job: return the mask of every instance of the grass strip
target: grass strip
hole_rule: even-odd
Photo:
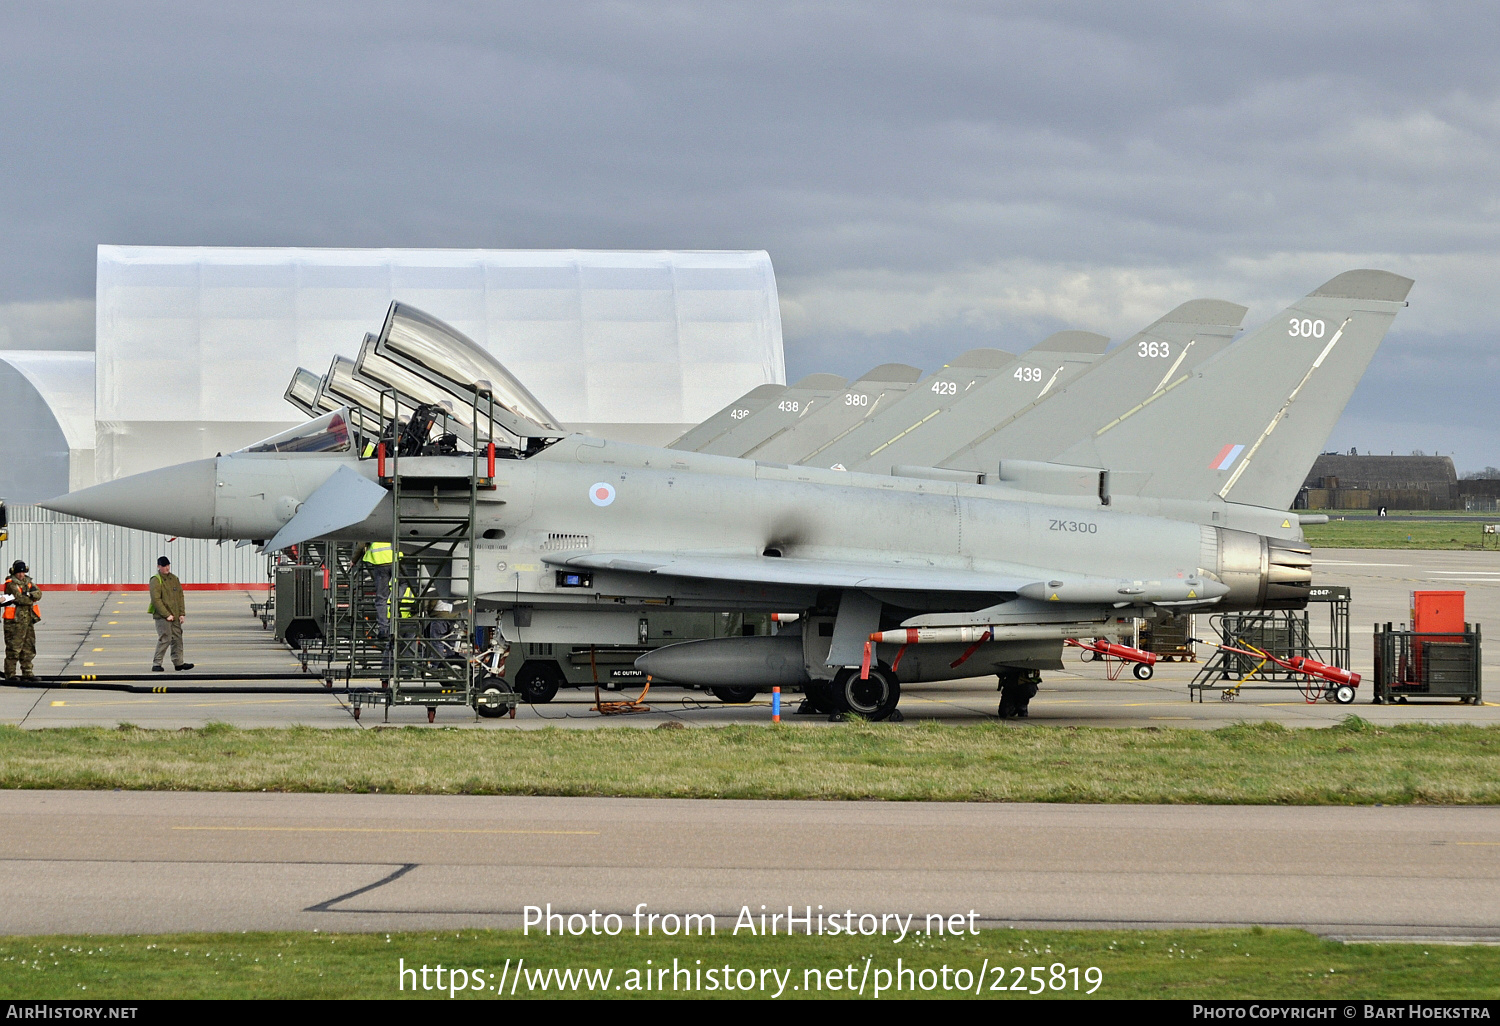
[[[1341,944],[1293,930],[1040,931],[1016,929],[982,930],[978,936],[909,937],[899,945],[878,937],[677,937],[634,937],[627,922],[621,937],[523,937],[519,932],[477,931],[356,934],[281,933],[26,937],[0,938],[0,999],[303,998],[391,998],[489,1000],[515,998],[751,997],[818,998],[875,997],[875,985],[884,986],[880,999],[926,997],[1010,999],[1084,998],[1095,980],[1094,998],[1257,999],[1493,999],[1500,996],[1500,948],[1425,944]],[[438,964],[444,966],[443,988],[436,988]],[[412,973],[397,981],[402,962]]]
[[[1315,805],[1500,803],[1500,728],[1417,724],[1377,727],[1353,715],[1334,728],[1293,730],[1272,722],[1202,730],[971,725],[850,723],[835,727],[748,725],[697,729],[484,731],[411,727],[360,731],[305,728],[239,729],[224,724],[172,731],[132,728],[0,729],[0,788],[673,797],[708,798]]]
[[[1304,537],[1315,549],[1340,548],[1446,550],[1478,550],[1486,548],[1494,552],[1500,545],[1500,537],[1482,534],[1483,523],[1500,522],[1500,515],[1489,514],[1488,519],[1476,518],[1471,521],[1419,521],[1403,517],[1390,516],[1382,520],[1330,520],[1328,524],[1303,526]]]

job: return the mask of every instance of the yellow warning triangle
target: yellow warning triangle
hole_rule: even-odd
[[[1054,592],[1050,597],[1049,601],[1058,601],[1058,595]]]
[[[1186,596],[1190,599],[1194,599],[1197,597],[1195,591],[1190,590]]]
[[[1289,528],[1290,526],[1289,520],[1284,520],[1282,524],[1282,528]]]

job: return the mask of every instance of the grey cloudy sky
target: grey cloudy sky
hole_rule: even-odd
[[[90,345],[95,244],[649,248],[767,248],[778,270],[790,375],[826,369],[852,375],[887,359],[930,367],[975,344],[1018,350],[1065,325],[1123,338],[1182,300],[1206,294],[1250,304],[1250,326],[1347,267],[1387,267],[1419,282],[1330,443],[1344,449],[1454,451],[1460,470],[1500,463],[1495,421],[1500,345],[1493,307],[1500,262],[1500,5],[1456,2],[992,3],[361,3],[7,3],[0,14],[0,346]]]

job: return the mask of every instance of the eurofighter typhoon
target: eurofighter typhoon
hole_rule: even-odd
[[[1228,344],[1243,308],[1189,306],[1155,326],[1181,341],[1203,326],[1205,360],[1172,366],[1149,341],[1094,361],[1090,407],[1106,402],[1110,375],[1155,386],[1148,396],[1125,395],[1106,424],[1099,409],[1073,422],[1046,417],[1048,436],[1013,450],[1046,458],[1010,459],[1003,441],[1026,434],[1012,399],[984,425],[974,421],[978,398],[962,404],[966,435],[939,431],[925,450],[908,431],[894,453],[870,453],[884,427],[853,430],[829,447],[827,430],[812,439],[811,466],[613,442],[565,432],[535,398],[478,346],[435,319],[397,302],[356,361],[337,361],[322,380],[302,371],[287,394],[319,419],[244,450],[98,485],[43,504],[60,512],[170,535],[258,541],[271,551],[315,538],[419,545],[469,519],[472,529],[453,551],[452,593],[493,619],[507,640],[629,644],[636,616],[644,609],[800,613],[778,635],[694,641],[650,651],[636,665],[661,680],[692,684],[800,687],[825,707],[883,719],[895,712],[902,685],[989,674],[1000,677],[1002,714],[1023,714],[1038,671],[1059,668],[1067,640],[1118,639],[1131,619],[1192,611],[1301,608],[1311,588],[1311,557],[1291,502],[1413,283],[1383,270],[1342,273],[1240,340]],[[796,390],[764,387],[689,443],[741,453],[776,435],[778,427],[744,444],[727,437],[788,401],[827,403],[849,391],[841,380],[817,379]],[[927,392],[904,370],[879,376],[896,426]],[[974,381],[1013,379],[999,353],[970,374]],[[854,468],[827,469],[836,448]],[[1135,358],[1153,364],[1138,371],[1120,366]]]

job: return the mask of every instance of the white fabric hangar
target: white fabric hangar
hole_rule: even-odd
[[[364,333],[379,330],[390,301],[399,299],[449,323],[497,356],[570,430],[661,445],[757,385],[786,381],[778,301],[771,259],[764,251],[398,250],[99,246],[97,273],[97,480],[105,480],[234,449],[282,430],[302,419],[281,396],[299,365],[322,375],[334,355],[356,356]]]
[[[0,352],[0,408],[4,408],[5,455],[0,461],[0,497],[12,503],[33,503],[94,483],[95,426],[94,421],[95,364],[94,353],[69,351],[15,350]]]

